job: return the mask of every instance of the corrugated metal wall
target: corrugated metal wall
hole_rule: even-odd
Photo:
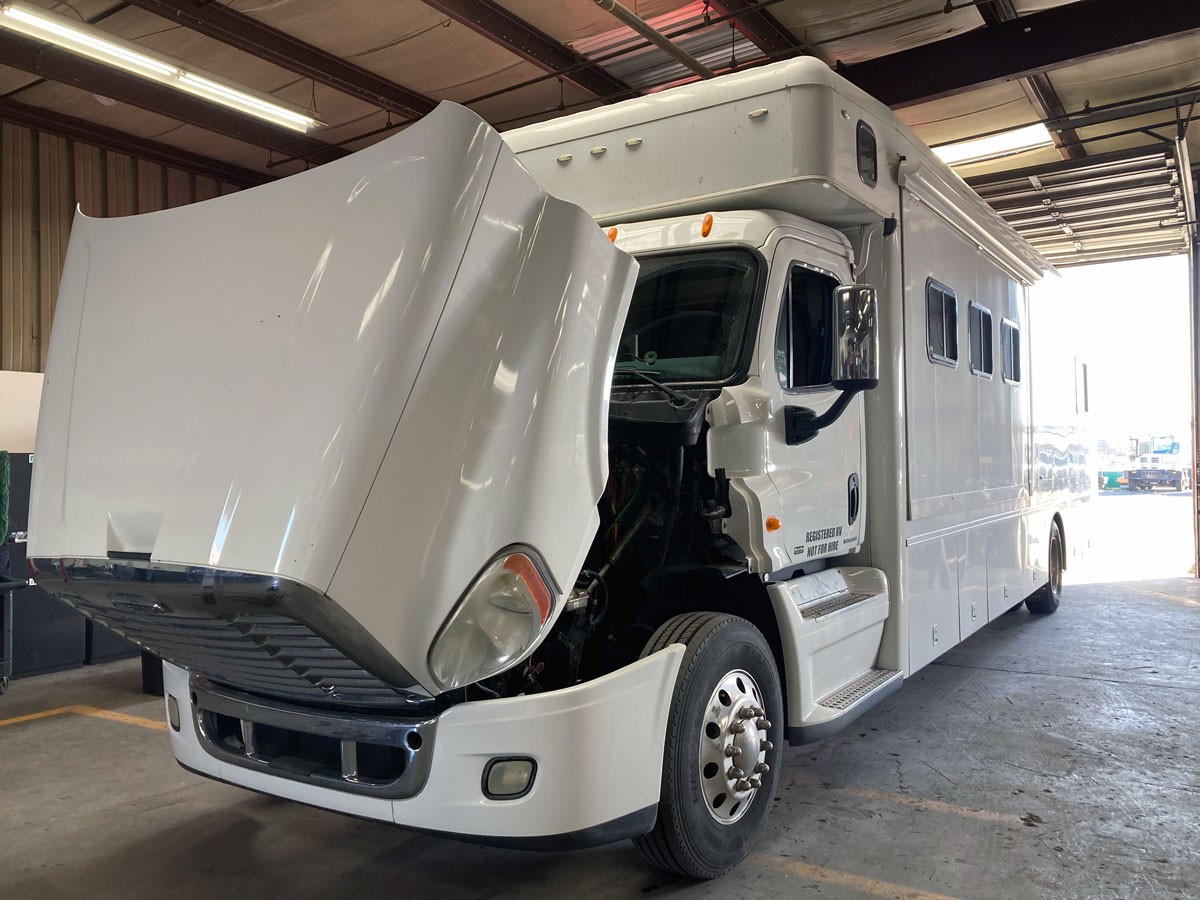
[[[0,369],[36,372],[44,368],[59,280],[76,204],[89,216],[120,216],[178,206],[237,190],[238,186],[5,123],[0,126]]]

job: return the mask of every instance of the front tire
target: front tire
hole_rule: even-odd
[[[1055,612],[1060,604],[1062,593],[1062,575],[1064,567],[1063,543],[1060,530],[1057,522],[1052,522],[1050,532],[1048,562],[1048,580],[1038,591],[1025,601],[1030,613],[1041,614],[1049,614]]]
[[[782,758],[783,710],[778,668],[765,638],[753,624],[742,618],[711,613],[692,613],[668,619],[654,634],[641,655],[645,656],[676,642],[687,647],[676,682],[668,720],[658,816],[653,832],[634,839],[635,844],[654,865],[692,878],[709,879],[722,875],[747,855],[771,808]]]

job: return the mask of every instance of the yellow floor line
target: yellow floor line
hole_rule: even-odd
[[[164,721],[83,705],[72,705],[16,717],[0,721],[0,727],[66,714],[73,714],[102,719],[153,730],[164,731],[168,728]]]
[[[748,861],[753,864],[773,869],[790,875],[845,887],[875,896],[905,900],[956,900],[951,897],[865,877],[789,859],[784,859],[757,852],[750,854]]]
[[[0,720],[0,727],[18,724],[39,719],[55,716],[74,711],[74,707],[68,706],[20,716],[3,720]]]
[[[124,724],[145,728],[152,730],[165,731],[168,727],[166,721],[81,705],[70,708],[73,712],[83,715],[118,722]]]
[[[910,795],[867,789],[848,787],[824,788],[813,782],[797,779],[787,779],[794,785],[799,787],[816,788],[833,793],[844,794],[861,798],[900,805],[916,809],[927,810],[985,821],[1017,826],[1022,826],[1020,815],[983,809],[976,809]]]

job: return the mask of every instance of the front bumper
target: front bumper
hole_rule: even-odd
[[[601,678],[566,689],[527,696],[458,704],[429,722],[396,721],[401,738],[418,726],[430,740],[421,750],[421,784],[405,799],[355,792],[287,763],[277,772],[253,759],[237,760],[227,753],[214,753],[197,729],[197,713],[188,671],[164,663],[164,693],[180,705],[179,730],[169,730],[176,759],[187,769],[218,780],[330,810],[487,843],[549,847],[579,847],[616,840],[651,830],[659,797],[666,722],[684,647],[674,645]],[[533,784],[523,796],[505,800],[491,799],[484,794],[483,773],[491,759],[527,756],[537,764]],[[321,712],[327,734],[336,740],[346,733],[337,713]]]
[[[1140,470],[1131,472],[1128,477],[1130,484],[1140,484],[1156,486],[1163,485],[1173,485],[1177,483],[1182,483],[1183,477],[1182,472],[1166,470]]]

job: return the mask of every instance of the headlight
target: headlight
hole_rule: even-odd
[[[429,666],[432,676],[443,691],[470,684],[506,669],[525,654],[537,640],[552,610],[553,597],[546,578],[530,550],[512,549],[503,552],[484,568],[460,601],[435,640],[429,654]]]

